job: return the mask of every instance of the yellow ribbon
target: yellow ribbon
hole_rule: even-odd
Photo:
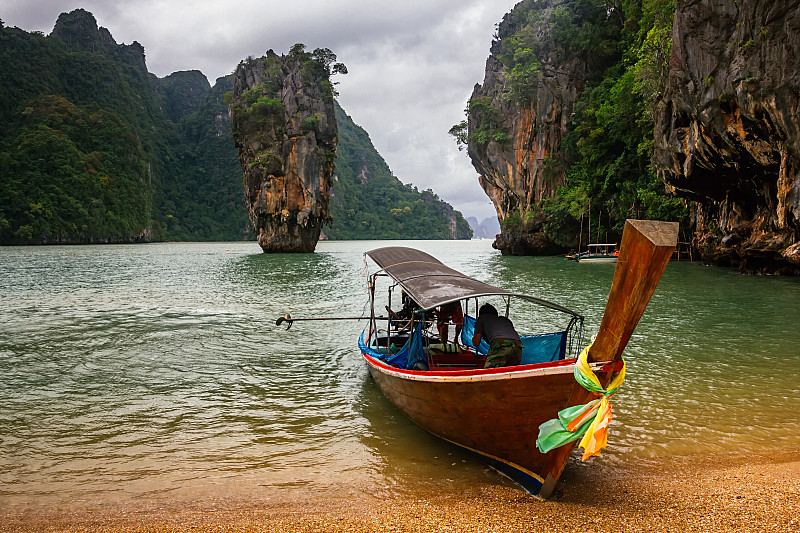
[[[625,363],[622,359],[622,369],[612,380],[607,389],[603,388],[588,362],[589,346],[580,355],[574,369],[574,375],[577,382],[589,391],[599,397],[583,405],[571,406],[558,412],[558,417],[540,424],[536,446],[543,454],[582,437],[579,446],[584,449],[583,459],[599,454],[600,450],[606,446],[608,426],[612,418],[611,406],[609,399],[618,389],[625,377]]]
[[[623,367],[614,378],[607,388],[603,388],[598,378],[588,363],[588,353],[591,345],[586,347],[580,355],[576,364],[575,372],[576,378],[581,385],[591,392],[602,397],[599,403],[593,402],[587,403],[588,410],[581,413],[568,424],[568,430],[573,432],[585,422],[593,412],[596,413],[592,422],[583,437],[578,446],[584,449],[583,460],[600,453],[601,449],[607,446],[607,438],[608,426],[612,418],[612,411],[609,399],[617,390],[625,378],[625,363],[622,359]]]

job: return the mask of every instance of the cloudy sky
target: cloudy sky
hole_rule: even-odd
[[[493,206],[478,184],[477,175],[464,151],[460,152],[447,130],[464,118],[464,107],[475,83],[482,83],[485,64],[496,25],[518,0],[405,0],[397,3],[371,0],[245,0],[185,2],[170,0],[3,0],[0,15],[6,26],[49,34],[59,14],[81,7],[93,13],[100,26],[107,27],[118,44],[137,41],[144,46],[148,70],[161,78],[175,71],[198,69],[213,83],[217,78],[231,73],[242,58],[262,55],[269,49],[285,54],[294,43],[303,42],[308,48],[329,47],[348,68],[348,75],[337,75],[340,104],[351,117],[369,133],[374,144],[399,179],[423,189],[431,189],[465,215],[481,219],[496,215]]]

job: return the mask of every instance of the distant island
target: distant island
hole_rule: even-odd
[[[494,240],[501,230],[500,225],[496,216],[486,218],[479,222],[476,217],[467,217],[467,220],[473,232],[473,238],[490,239]]]

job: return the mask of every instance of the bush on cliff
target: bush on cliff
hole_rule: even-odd
[[[503,228],[519,227],[521,232],[543,232],[546,240],[568,247],[576,245],[582,219],[592,212],[592,241],[620,234],[626,218],[655,218],[687,222],[687,210],[682,201],[671,196],[657,177],[651,163],[653,152],[653,111],[667,71],[674,0],[523,0],[503,19],[491,51],[502,69],[491,85],[477,88],[467,108],[468,120],[450,129],[460,147],[468,144],[476,166],[492,164],[485,148],[506,129],[520,123],[514,113],[532,112],[535,130],[528,137],[543,135],[545,140],[561,138],[559,146],[542,159],[539,151],[531,147],[526,154],[504,153],[505,162],[514,165],[524,156],[536,159],[536,164],[515,169],[521,176],[535,167],[540,174],[534,185],[548,191],[549,196],[531,205],[516,205],[531,202],[531,191],[501,195],[510,220],[504,222]],[[542,211],[546,222],[539,227],[515,218],[514,212]],[[559,112],[570,118],[563,132],[546,131],[559,126]],[[539,109],[536,95],[553,99],[553,107]],[[581,88],[576,98],[566,96],[573,87]],[[565,77],[576,82],[572,87],[564,84]],[[526,147],[539,141],[527,140]],[[576,198],[586,198],[576,204]]]

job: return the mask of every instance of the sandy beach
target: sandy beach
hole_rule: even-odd
[[[195,532],[416,532],[431,531],[474,532],[660,532],[683,531],[712,532],[800,532],[800,451],[757,457],[716,456],[672,460],[657,467],[583,467],[567,469],[553,499],[546,502],[535,499],[506,483],[488,484],[462,492],[456,490],[386,496],[333,497],[279,500],[208,499],[187,501],[159,500],[133,504],[96,504],[79,507],[64,505],[57,508],[29,507],[0,510],[0,531],[31,532]]]

